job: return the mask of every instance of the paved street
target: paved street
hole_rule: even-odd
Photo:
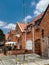
[[[18,56],[14,55],[12,55],[8,56],[10,55],[6,56],[0,56],[0,65],[49,65],[49,59],[40,59],[42,58],[38,55],[34,54],[25,54],[25,56],[23,55],[16,55]],[[24,58],[25,58],[25,59],[24,60]]]

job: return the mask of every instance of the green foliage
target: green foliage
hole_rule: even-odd
[[[5,37],[3,32],[0,28],[0,42],[3,41],[4,41],[4,37]]]

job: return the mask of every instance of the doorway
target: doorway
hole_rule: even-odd
[[[40,39],[37,39],[35,42],[35,53],[41,55],[41,50]]]

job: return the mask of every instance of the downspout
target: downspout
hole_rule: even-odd
[[[34,50],[32,50],[34,54],[35,50],[35,46],[34,41],[34,25],[33,23],[32,30],[32,41],[33,39],[32,45],[32,49]]]

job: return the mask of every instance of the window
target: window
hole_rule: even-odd
[[[27,40],[26,43],[26,50],[32,50],[32,40]]]
[[[44,29],[42,29],[42,38],[44,38]]]
[[[27,32],[30,32],[31,31],[31,27],[30,25],[27,29]]]
[[[20,37],[20,35],[17,29],[16,34],[17,35],[15,36]]]
[[[41,19],[40,19],[36,21],[35,24],[38,30],[39,30],[40,24]]]

